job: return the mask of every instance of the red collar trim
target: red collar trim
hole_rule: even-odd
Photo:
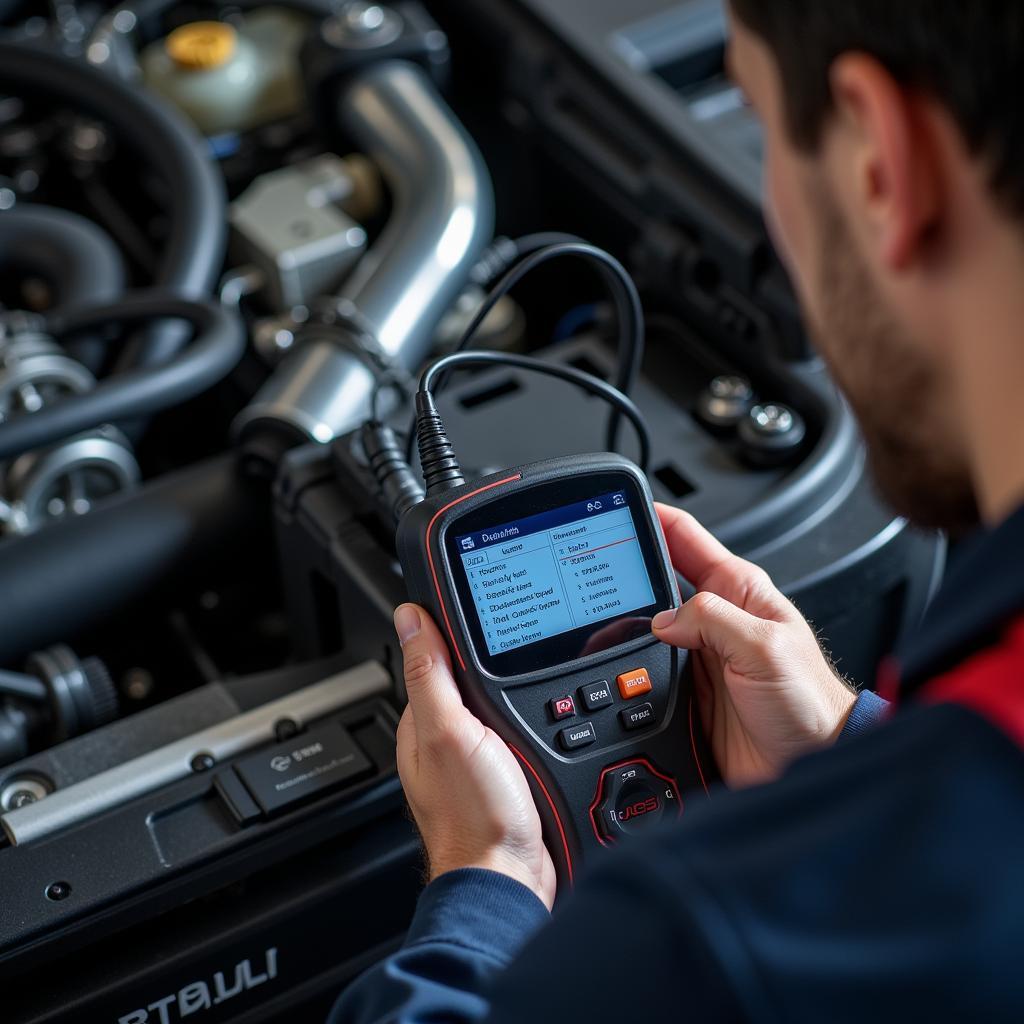
[[[1024,749],[1024,617],[1005,630],[1000,643],[973,656],[954,669],[927,682],[917,693],[917,700],[926,704],[954,703],[969,708],[1005,733],[1020,747]]]

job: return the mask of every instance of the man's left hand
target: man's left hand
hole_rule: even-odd
[[[541,824],[525,775],[507,745],[465,707],[453,677],[446,645],[427,612],[409,603],[396,609],[395,624],[403,650],[408,705],[399,724],[397,758],[403,787],[427,851],[430,879],[457,868],[478,867],[500,872],[525,884],[550,910],[555,896],[555,871],[542,837]]]

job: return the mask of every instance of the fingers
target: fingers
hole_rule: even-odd
[[[395,627],[402,645],[407,696],[417,735],[422,739],[441,733],[452,719],[463,711],[463,703],[451,672],[447,647],[429,615],[416,605],[407,604],[399,607],[395,613]]]
[[[656,507],[662,526],[673,565],[683,576],[698,588],[716,570],[735,562],[744,566],[751,565],[738,558],[701,526],[693,516],[683,510],[657,503]]]
[[[723,660],[748,670],[769,665],[772,660],[775,624],[750,614],[715,594],[705,592],[699,594],[676,611],[661,612],[652,623],[653,631],[660,640],[675,647],[691,650],[711,650]]]
[[[659,504],[657,508],[673,565],[679,573],[699,590],[708,590],[737,606],[757,615],[781,620],[790,618],[794,613],[792,606],[774,586],[766,573],[758,566],[735,555],[715,538],[688,513],[676,508]]]

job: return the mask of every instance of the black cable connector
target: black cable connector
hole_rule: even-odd
[[[392,510],[396,522],[412,507],[424,499],[424,490],[417,477],[404,458],[402,447],[394,431],[389,427],[376,420],[372,420],[364,425],[361,436],[363,447],[369,467],[380,488],[384,501]]]
[[[416,434],[421,468],[427,496],[454,489],[464,484],[465,479],[431,392],[422,386],[415,399],[416,415]]]
[[[464,332],[454,352],[433,363],[423,373],[415,400],[415,416],[403,453],[394,434],[378,422],[380,395],[394,383],[385,379],[379,381],[373,395],[373,420],[364,427],[364,447],[376,478],[398,518],[420,499],[409,482],[414,448],[417,444],[426,497],[460,488],[466,481],[434,399],[434,393],[442,388],[448,372],[474,365],[503,365],[559,378],[603,399],[613,408],[607,446],[614,449],[619,416],[627,418],[638,433],[640,467],[646,471],[650,455],[650,437],[641,412],[627,395],[640,371],[644,345],[643,311],[635,285],[623,266],[607,253],[570,235],[537,235],[514,242],[499,240],[477,269],[475,280],[484,285],[493,275],[502,275]],[[491,308],[535,267],[562,256],[574,256],[592,262],[606,281],[616,308],[620,340],[620,365],[617,387],[573,367],[513,353],[465,352]]]
[[[601,398],[630,421],[636,431],[640,449],[639,465],[646,472],[650,456],[650,437],[641,412],[629,398],[603,380],[573,367],[544,361],[535,357],[503,352],[462,352],[450,354],[436,361],[424,371],[416,397],[416,424],[415,431],[427,497],[464,485],[465,479],[435,402],[433,392],[439,380],[446,374],[457,369],[481,365],[502,365],[550,376],[565,381]]]

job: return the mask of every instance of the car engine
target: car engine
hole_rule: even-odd
[[[762,564],[814,623],[841,671],[866,685],[879,658],[920,615],[943,570],[944,542],[913,531],[873,494],[856,425],[808,342],[794,298],[761,220],[759,134],[723,73],[724,19],[718,0],[646,0],[627,6],[592,0],[232,0],[0,0],[0,968],[3,1021],[265,1021],[322,1014],[347,981],[402,940],[420,883],[420,854],[394,767],[394,735],[404,701],[390,613],[405,597],[380,467],[361,430],[371,416],[406,434],[413,380],[426,362],[453,349],[493,285],[522,256],[562,237],[583,238],[615,254],[637,282],[646,315],[646,353],[631,393],[653,438],[649,476],[657,500],[688,509],[737,552]],[[603,450],[607,417],[591,397],[554,380],[495,365],[454,379],[438,400],[471,477],[540,458]],[[553,260],[495,303],[476,333],[476,348],[535,355],[615,382],[621,374],[614,313],[599,276],[580,262]],[[358,756],[326,785],[309,771],[282,795],[265,773],[313,759],[342,733]]]

